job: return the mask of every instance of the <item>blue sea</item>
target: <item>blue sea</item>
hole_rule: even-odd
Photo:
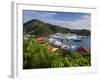
[[[66,44],[69,44],[73,46],[73,45],[77,46],[73,49],[75,50],[80,47],[82,47],[86,48],[91,49],[91,38],[89,37],[84,37],[80,39],[82,40],[80,41],[76,41],[72,40],[66,41]]]

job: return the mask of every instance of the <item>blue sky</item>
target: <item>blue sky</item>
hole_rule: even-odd
[[[23,13],[23,21],[24,23],[30,20],[34,19],[38,19],[44,22],[49,23],[56,25],[58,25],[66,28],[75,29],[89,29],[90,31],[91,23],[91,14],[89,13],[82,13],[68,12],[54,12],[42,11],[38,11],[24,10]]]

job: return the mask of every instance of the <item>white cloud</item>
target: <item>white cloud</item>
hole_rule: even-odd
[[[42,21],[56,25],[57,25],[68,28],[77,29],[89,29],[90,31],[91,25],[91,16],[87,14],[86,14],[82,16],[79,16],[81,17],[77,19],[73,19],[71,18],[70,20],[66,19],[62,20],[58,19],[55,19],[55,17],[57,13],[55,12],[43,12],[39,11],[41,12],[33,11],[31,12],[27,12],[27,13],[24,18],[26,19],[23,19],[27,21],[33,19],[38,19]],[[67,18],[66,15],[65,18]]]
[[[69,20],[68,25],[69,23],[72,28],[83,29],[89,29],[90,31],[91,25],[91,19],[89,15],[85,15],[83,16],[82,17],[82,18],[75,21],[70,21]]]
[[[26,22],[32,19],[45,19],[43,18],[47,19],[51,19],[55,17],[54,16],[58,13],[54,12],[49,13],[51,12],[43,12],[39,11],[41,12],[37,11],[27,11],[25,12],[24,13],[24,22]]]
[[[91,19],[90,15],[85,15],[83,16],[79,19],[77,19],[73,21],[70,21],[66,20],[68,21],[63,20],[65,21],[60,20],[56,20],[46,19],[42,19],[42,21],[44,21],[48,23],[55,24],[53,25],[58,25],[69,28],[76,29],[89,29],[90,31],[91,23]]]
[[[45,12],[33,12],[33,15],[37,17],[38,18],[54,18],[52,17],[58,13],[52,12],[53,13]]]

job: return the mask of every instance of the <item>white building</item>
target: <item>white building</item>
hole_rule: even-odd
[[[78,39],[78,36],[76,34],[72,34],[68,33],[67,35],[66,33],[66,38],[69,39]]]

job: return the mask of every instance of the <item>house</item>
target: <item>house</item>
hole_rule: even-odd
[[[76,51],[81,54],[87,54],[91,51],[88,49],[83,47],[79,47]]]
[[[45,43],[45,38],[44,37],[40,37],[36,39],[38,43],[42,44]]]
[[[32,36],[27,34],[23,36],[24,41],[25,40],[29,39],[30,36]]]
[[[59,49],[50,45],[48,45],[48,50],[52,52],[55,52]]]

